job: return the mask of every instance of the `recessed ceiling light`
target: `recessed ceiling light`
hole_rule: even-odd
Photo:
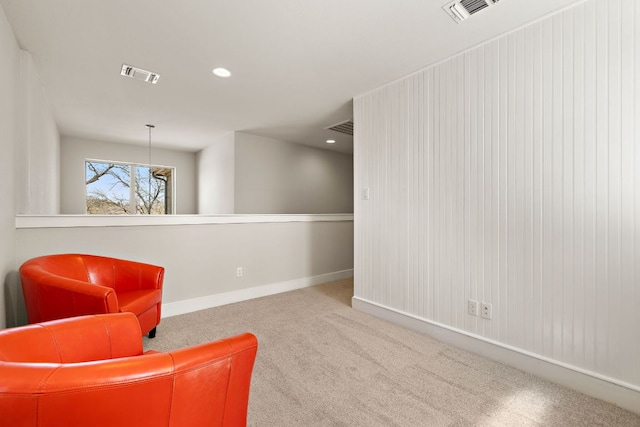
[[[212,72],[213,74],[219,77],[226,78],[231,76],[231,73],[228,69],[224,68],[216,68],[212,70]]]
[[[332,139],[330,139],[325,142],[329,144],[334,144],[336,141]]]

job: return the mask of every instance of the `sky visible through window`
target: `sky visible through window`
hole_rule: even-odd
[[[125,186],[115,177],[109,174],[101,176],[97,181],[87,185],[87,195],[96,194],[111,194],[124,199],[128,199],[130,190]],[[87,180],[94,174],[89,168],[90,162],[85,162],[85,174]],[[120,174],[124,179],[129,180],[129,176],[122,176],[125,174]],[[95,164],[100,164],[100,162],[91,162]],[[148,168],[146,168],[146,173],[148,173]],[[127,167],[129,165],[122,165]]]
[[[167,185],[170,181],[172,174],[172,168],[129,164],[97,161],[85,161],[85,168],[87,214],[165,214],[172,211],[166,202]],[[130,201],[132,184],[134,196],[133,205]],[[150,177],[150,170],[154,175]]]

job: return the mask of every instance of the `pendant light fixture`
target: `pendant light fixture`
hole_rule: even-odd
[[[149,196],[148,212],[149,216],[152,212],[152,194],[151,187],[152,189],[151,183],[152,179],[151,150],[151,134],[152,130],[156,126],[152,124],[146,124],[148,131],[148,198]]]

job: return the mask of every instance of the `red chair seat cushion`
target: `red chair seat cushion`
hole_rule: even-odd
[[[140,291],[121,292],[117,294],[117,297],[120,311],[124,312],[143,313],[161,302],[162,294],[161,290],[138,290]]]

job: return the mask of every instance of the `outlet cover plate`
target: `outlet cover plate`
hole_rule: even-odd
[[[481,306],[481,314],[482,318],[489,319],[493,318],[492,317],[492,308],[491,304],[486,303],[482,303]]]
[[[473,316],[478,316],[478,302],[470,299],[469,301],[468,299],[468,314],[472,315]]]

